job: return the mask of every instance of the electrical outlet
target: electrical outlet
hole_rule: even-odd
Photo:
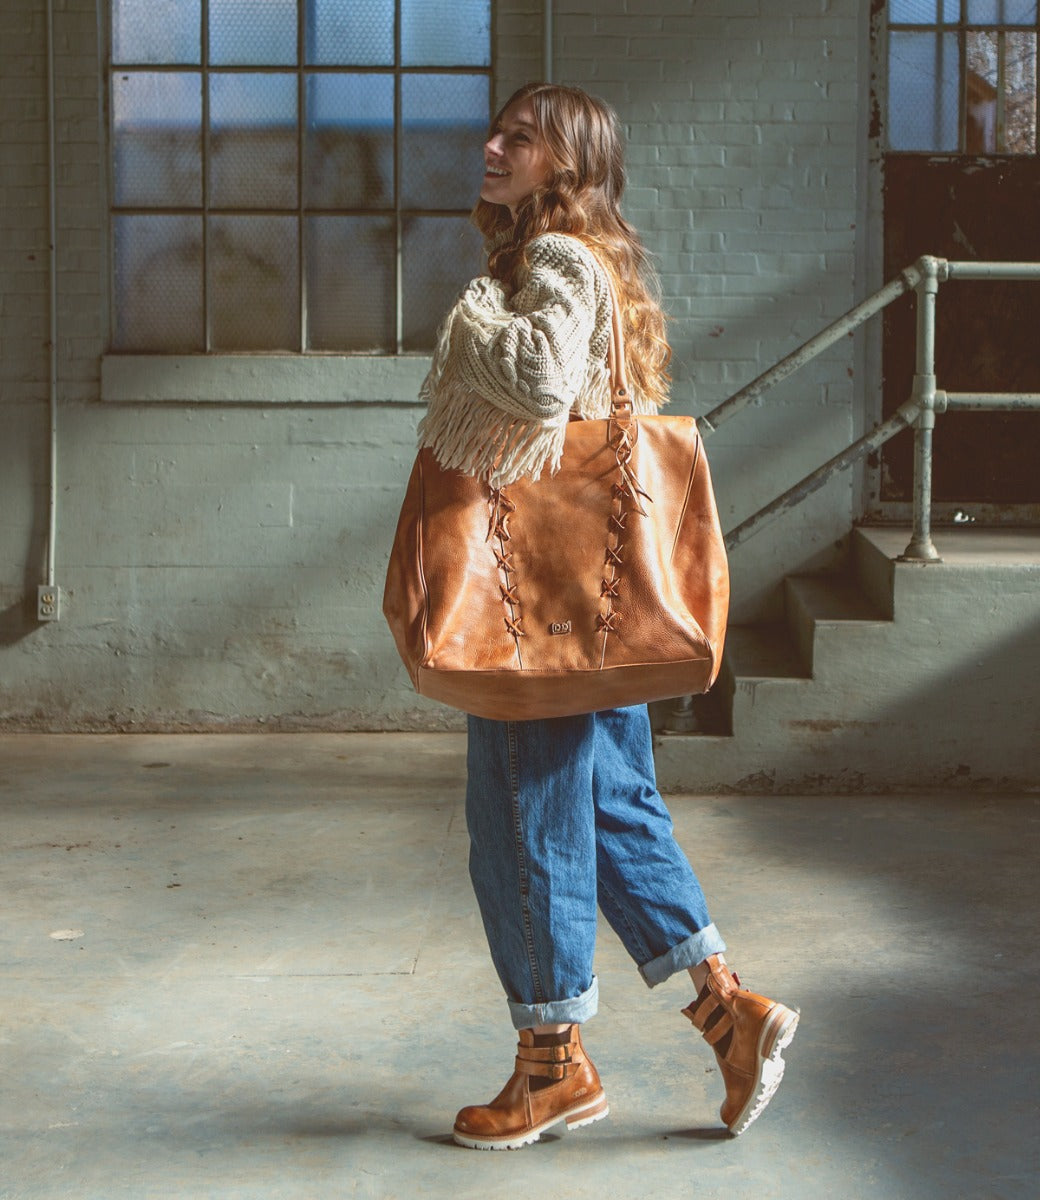
[[[37,591],[37,619],[42,622],[56,621],[60,619],[61,589],[56,585],[39,585]]]

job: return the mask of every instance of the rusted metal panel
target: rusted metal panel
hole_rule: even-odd
[[[884,164],[886,278],[924,252],[957,260],[1040,261],[1040,162],[1037,158],[995,159],[914,155],[887,155]],[[1040,388],[1040,340],[1037,336],[1040,283],[1003,281],[992,278],[963,288],[947,284],[939,295],[936,338],[936,376],[941,387],[959,393],[1037,392]],[[933,493],[936,502],[1006,506],[1035,505],[1040,499],[1040,414],[1033,412],[948,412],[936,428]],[[907,400],[914,376],[914,298],[907,297],[888,307],[884,320],[884,414],[891,415]],[[883,451],[882,501],[909,501],[913,491],[913,445],[907,437],[890,442]]]

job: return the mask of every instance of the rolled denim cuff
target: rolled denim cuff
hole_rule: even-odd
[[[713,954],[725,952],[726,946],[713,922],[664,954],[640,966],[639,971],[648,987],[652,988],[679,972],[695,966]]]
[[[529,1005],[508,1001],[511,1017],[516,1030],[551,1024],[581,1024],[595,1015],[598,1009],[598,980],[594,975],[590,987],[579,996],[569,999]]]

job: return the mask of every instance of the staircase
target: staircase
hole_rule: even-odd
[[[719,679],[709,696],[695,699],[695,734],[660,734],[657,745],[658,777],[663,790],[786,793],[969,789],[993,791],[1040,790],[1040,530],[961,527],[936,532],[942,563],[898,562],[910,534],[906,528],[858,527],[851,532],[848,568],[843,574],[789,576],[785,581],[785,620],[780,624],[731,627]]]

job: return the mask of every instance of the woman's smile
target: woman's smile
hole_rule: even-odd
[[[508,207],[515,218],[517,206],[534,191],[548,182],[551,172],[548,153],[538,134],[534,110],[529,100],[523,100],[506,108],[485,145],[485,171],[480,196],[487,202]]]

